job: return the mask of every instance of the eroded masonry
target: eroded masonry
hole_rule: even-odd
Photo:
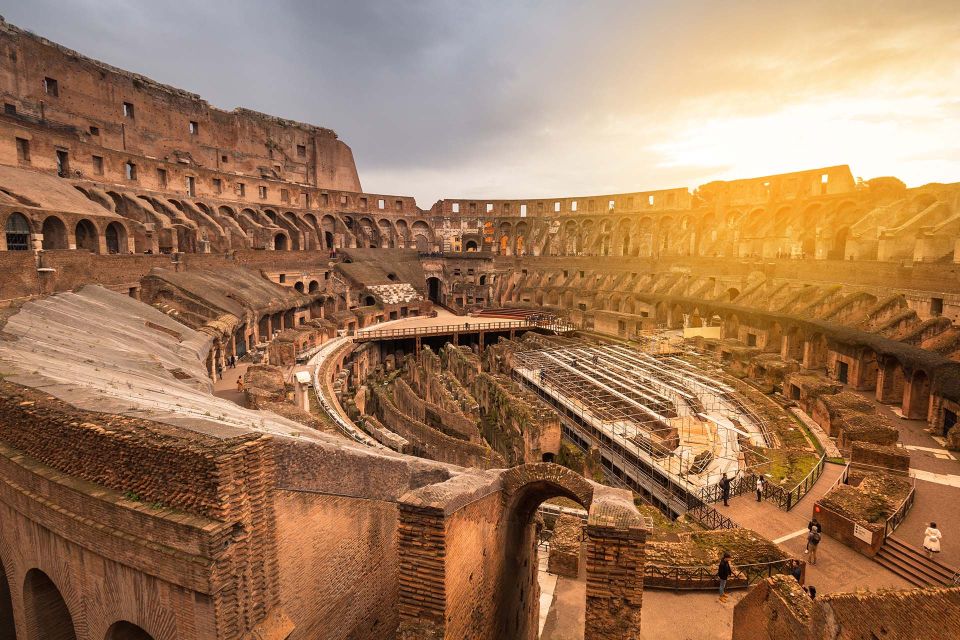
[[[657,593],[717,590],[716,564],[725,552],[734,556],[728,588],[740,601],[687,616],[693,620],[732,619],[732,638],[953,638],[960,635],[957,547],[928,559],[916,548],[932,514],[956,537],[960,438],[960,183],[908,188],[894,177],[857,180],[846,165],[650,192],[514,200],[444,199],[423,210],[412,197],[363,192],[350,148],[331,130],[241,109],[224,112],[195,95],[101,63],[0,21],[0,538],[0,640],[395,639],[635,639],[652,636],[673,613],[656,603]],[[809,562],[796,530],[817,517],[830,573]],[[818,583],[817,600],[802,586]]]

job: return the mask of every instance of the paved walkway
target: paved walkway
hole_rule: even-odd
[[[223,370],[223,378],[214,384],[214,395],[221,398],[227,399],[241,406],[246,407],[246,393],[238,392],[236,386],[237,378],[243,376],[250,365],[246,362],[242,362],[237,364],[235,368],[228,368]]]
[[[960,499],[960,453],[946,451],[943,447],[942,439],[938,439],[929,431],[925,420],[904,419],[894,407],[876,402],[873,392],[855,392],[874,403],[879,413],[890,419],[899,430],[901,441],[911,454],[911,476],[916,479],[916,496],[914,506],[896,531],[896,536],[908,544],[921,548],[923,532],[929,522],[935,521],[944,535],[938,560],[950,566],[960,568],[960,510],[956,506]]]
[[[730,507],[715,506],[720,512],[731,517],[742,526],[754,530],[777,543],[796,558],[805,558],[806,528],[813,511],[813,504],[832,487],[842,473],[843,467],[835,464],[827,464],[822,475],[811,491],[789,512],[781,510],[772,502],[757,502],[754,493],[746,494],[730,499]],[[825,535],[818,550],[818,564],[807,566],[807,584],[815,585],[820,593],[844,592],[867,588],[910,588],[911,585],[877,563]]]

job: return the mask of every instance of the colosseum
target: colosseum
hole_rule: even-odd
[[[698,638],[835,640],[960,638],[960,462],[960,183],[908,187],[895,176],[858,180],[846,164],[653,191],[526,199],[444,198],[423,209],[413,197],[364,191],[350,148],[333,130],[244,109],[220,110],[199,96],[105,64],[0,20],[0,522],[0,640],[524,640]],[[940,555],[922,551],[931,521],[945,533]]]

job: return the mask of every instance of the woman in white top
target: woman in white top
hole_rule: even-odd
[[[940,553],[940,542],[943,534],[938,530],[935,522],[931,522],[924,532],[924,539],[923,546],[927,553],[927,558],[932,558],[934,553]]]

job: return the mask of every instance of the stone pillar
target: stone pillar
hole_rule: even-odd
[[[635,518],[623,518],[624,513],[606,514],[591,512],[587,527],[586,556],[587,578],[584,640],[640,640],[640,630],[646,531]]]
[[[401,503],[398,531],[399,582],[398,607],[400,621],[397,640],[424,640],[443,639],[445,631],[446,591],[445,559],[446,547],[444,511],[440,509]]]

